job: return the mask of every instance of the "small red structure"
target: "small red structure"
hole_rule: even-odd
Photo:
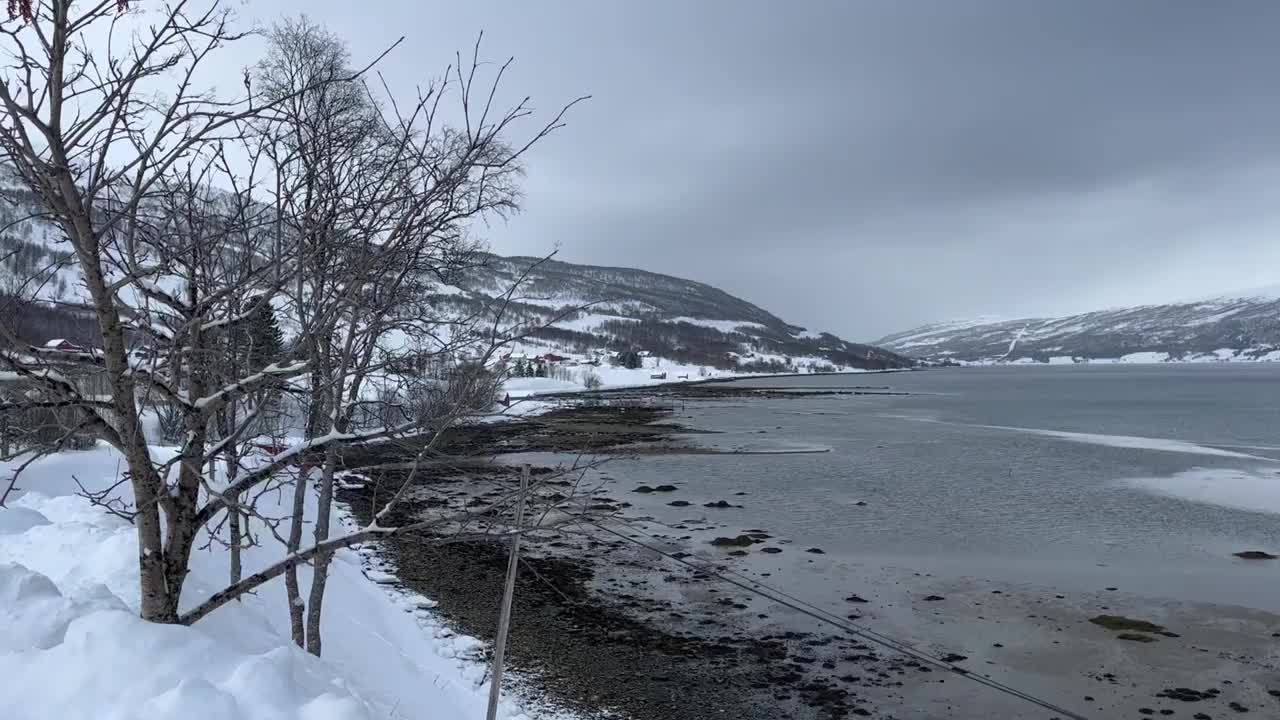
[[[84,348],[64,338],[55,338],[45,342],[42,346],[42,350],[61,352],[83,352]]]

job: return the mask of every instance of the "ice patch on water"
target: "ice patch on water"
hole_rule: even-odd
[[[1167,477],[1132,478],[1119,481],[1124,485],[1152,493],[1196,502],[1249,511],[1280,514],[1280,475],[1274,469],[1257,469],[1251,470],[1195,468]]]
[[[929,423],[972,427],[1030,434],[1081,443],[1120,448],[1171,452],[1209,456],[1271,461],[1277,459],[1228,450],[1224,448],[1264,450],[1280,450],[1280,447],[1241,445],[1228,445],[1212,446],[1174,439],[1124,435],[1073,432],[1036,428],[951,422],[931,417],[881,414],[883,417]]]
[[[984,428],[1032,434],[1075,442],[1120,448],[1149,450],[1210,456],[1262,460],[1272,460],[1268,458],[1174,439],[1137,436],[1071,432],[1043,429],[988,425],[978,425]]]

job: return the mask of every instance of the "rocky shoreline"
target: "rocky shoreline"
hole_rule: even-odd
[[[952,672],[881,649],[795,615],[783,607],[585,525],[528,535],[517,585],[510,654],[526,699],[573,710],[578,717],[647,720],[722,718],[756,719],[1053,717],[1042,710],[1002,697],[955,676],[975,672],[1005,678],[1095,717],[1166,715],[1209,718],[1280,709],[1280,664],[1273,652],[1280,620],[1266,613],[1216,606],[1184,606],[1124,596],[1109,586],[1091,595],[1066,595],[1047,588],[1018,588],[977,580],[958,583],[899,568],[862,566],[858,586],[843,593],[842,616],[910,639],[918,648],[959,665]],[[583,506],[623,530],[642,527],[665,552],[709,564],[707,570],[746,568],[736,563],[779,557],[784,564],[829,563],[821,548],[796,546],[762,528],[732,528],[714,518],[752,498],[691,499],[679,477],[674,485],[624,486],[610,480],[608,464],[596,470],[606,484],[582,487],[551,469],[554,458],[584,450],[602,457],[708,452],[695,431],[677,424],[682,401],[762,396],[754,389],[705,385],[688,388],[565,398],[565,406],[527,422],[459,429],[443,448],[449,461],[430,464],[402,511],[411,518],[446,509],[479,508],[511,493],[518,476],[512,461],[532,463],[550,494],[584,492]],[[436,612],[459,632],[492,642],[507,551],[504,544],[480,542],[433,546],[427,538],[399,535],[377,549],[401,584],[438,602]],[[361,471],[371,482],[340,493],[356,516],[367,519],[370,503],[406,472],[393,466],[377,472]],[[658,508],[687,508],[703,515],[662,523],[652,517]],[[768,399],[794,397],[793,391],[768,390]],[[352,457],[351,466],[368,465],[379,457]],[[885,392],[888,388],[856,388],[838,392]]]
[[[895,676],[926,671],[909,660],[884,659],[865,643],[828,633],[788,631],[762,635],[738,620],[753,599],[746,593],[719,584],[706,575],[604,534],[577,529],[528,535],[517,583],[509,655],[514,668],[525,671],[526,688],[583,717],[625,717],[640,720],[726,717],[759,720],[872,716],[872,708],[858,696],[861,687],[901,685]],[[573,405],[526,422],[462,428],[445,445],[452,462],[431,464],[419,477],[415,494],[400,507],[407,518],[449,507],[467,507],[511,491],[516,481],[515,467],[488,462],[488,456],[516,453],[586,451],[603,455],[715,452],[680,440],[693,431],[672,422],[672,408],[647,402],[628,403],[615,394],[607,404],[572,398]],[[507,559],[505,543],[473,542],[434,546],[427,537],[397,536],[377,548],[401,584],[438,602],[437,612],[460,632],[492,642]],[[339,496],[359,519],[367,520],[372,501],[403,478],[403,467],[371,473],[365,487],[342,490]],[[597,493],[590,503],[610,517],[625,518],[631,502]],[[788,397],[778,392],[697,389],[694,397]],[[348,457],[352,467],[372,464],[376,457]],[[854,390],[804,392],[808,395],[874,391]],[[552,472],[543,466],[534,475]]]

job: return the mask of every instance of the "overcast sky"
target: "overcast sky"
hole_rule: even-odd
[[[398,90],[431,78],[483,29],[482,57],[517,60],[506,87],[548,112],[582,93],[594,98],[569,114],[568,126],[531,153],[522,215],[485,231],[497,253],[541,254],[559,248],[561,260],[642,268],[704,281],[755,302],[789,321],[865,340],[928,321],[992,314],[1016,317],[1183,298],[1280,282],[1280,40],[1280,2],[944,1],[938,0],[751,2],[736,0],[425,2],[418,0],[256,0],[240,7],[253,20],[304,12],[349,40],[355,60],[368,58],[403,33],[407,39],[382,68]]]

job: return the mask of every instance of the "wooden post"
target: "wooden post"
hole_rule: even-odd
[[[521,470],[520,486],[515,514],[515,533],[512,538],[504,592],[501,604],[499,624],[497,633],[487,716],[487,720],[495,720],[501,688],[506,645],[511,616],[511,609],[518,567],[520,535],[524,509],[530,474],[530,466],[526,463]]]

